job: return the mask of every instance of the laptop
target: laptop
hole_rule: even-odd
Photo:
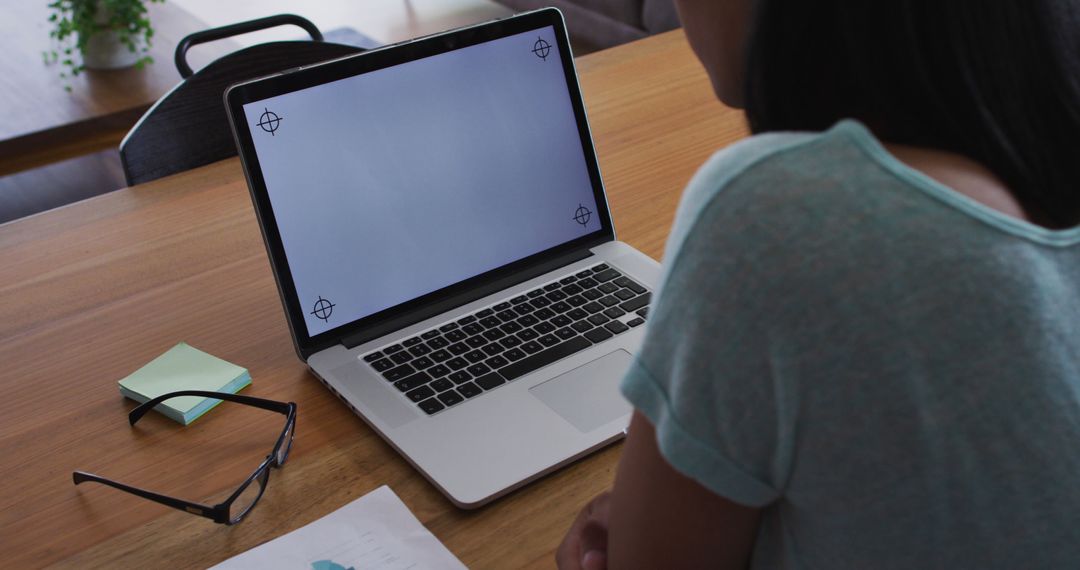
[[[660,275],[658,262],[616,239],[561,12],[543,9],[232,85],[224,99],[297,353],[321,382],[376,431],[459,508],[474,508],[622,438],[632,410],[617,388],[640,345],[652,291]]]

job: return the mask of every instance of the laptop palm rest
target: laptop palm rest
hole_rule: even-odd
[[[619,395],[619,384],[634,359],[627,351],[620,349],[529,389],[531,393],[581,432],[586,433],[631,413],[632,407],[621,397],[613,397]]]

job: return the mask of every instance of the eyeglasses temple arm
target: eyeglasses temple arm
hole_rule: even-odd
[[[281,402],[236,394],[208,391],[186,390],[163,394],[138,406],[129,412],[129,423],[133,425],[155,406],[168,399],[183,396],[193,396],[209,398],[233,402],[252,406],[271,411],[288,414],[290,407],[290,403]]]
[[[134,487],[92,474],[80,471],[73,471],[73,480],[75,485],[85,482],[97,482],[177,509],[212,519],[216,521],[221,518],[217,509],[200,504],[186,501]]]

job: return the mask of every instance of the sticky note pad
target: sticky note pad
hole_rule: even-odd
[[[251,383],[250,375],[247,370],[199,350],[184,343],[179,344],[118,382],[121,394],[140,403],[146,402],[162,394],[183,390],[198,390],[235,393]],[[186,396],[170,399],[156,406],[155,410],[184,425],[188,424],[222,401],[216,399],[193,396]]]

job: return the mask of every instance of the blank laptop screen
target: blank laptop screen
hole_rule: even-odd
[[[600,220],[553,28],[543,28],[243,105],[308,332],[311,337],[599,230]]]

